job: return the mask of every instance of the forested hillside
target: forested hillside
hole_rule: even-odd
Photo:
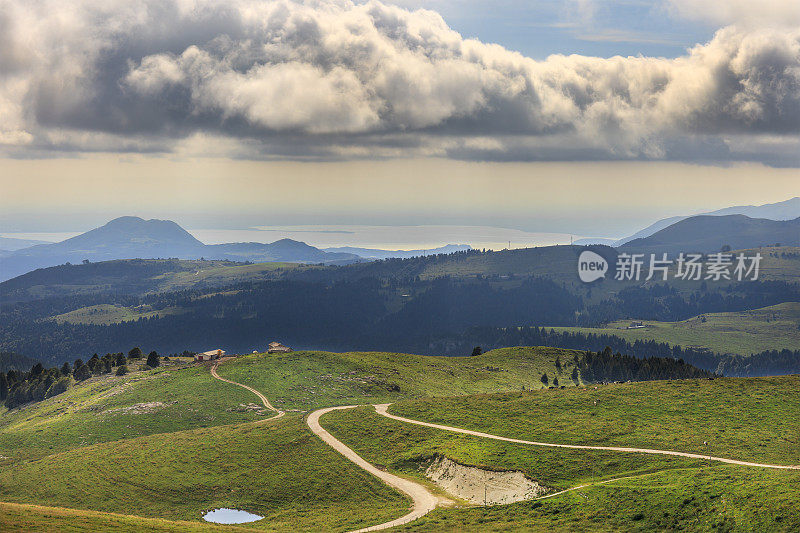
[[[599,351],[608,346],[625,355],[682,357],[704,369],[746,375],[797,370],[797,357],[780,352],[760,358],[761,363],[724,358],[698,346],[681,348],[654,343],[637,346],[616,338],[561,341],[557,337],[513,339],[513,328],[569,326],[597,326],[620,319],[680,321],[706,313],[745,311],[800,299],[799,260],[785,252],[765,252],[770,275],[759,281],[622,282],[611,279],[588,284],[576,281],[575,261],[581,247],[559,247],[500,252],[464,251],[451,254],[337,267],[235,264],[212,262],[199,269],[196,261],[125,261],[74,266],[35,272],[5,283],[0,311],[0,349],[33,356],[57,365],[79,353],[117,352],[144,343],[163,353],[219,347],[246,354],[276,339],[294,347],[307,349],[399,351],[435,355],[466,355],[476,345],[495,347],[515,345],[549,345]]]
[[[21,370],[31,368],[37,361],[29,357],[11,352],[0,352],[0,373],[7,372],[10,370]]]

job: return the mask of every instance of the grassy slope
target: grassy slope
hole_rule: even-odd
[[[66,394],[75,395],[67,402],[46,401],[21,411],[0,414],[0,445],[15,455],[0,471],[0,500],[180,520],[196,520],[202,510],[218,506],[241,507],[269,518],[250,526],[278,531],[348,529],[401,515],[407,504],[401,497],[356,469],[311,435],[296,414],[271,422],[213,426],[256,419],[257,415],[227,411],[229,407],[255,400],[246,390],[216,381],[202,368],[143,374],[120,393],[110,394],[123,381],[115,378],[80,385]],[[551,499],[485,509],[442,509],[401,530],[618,529],[710,528],[716,521],[763,530],[800,527],[798,516],[800,474],[793,472],[769,472],[666,457],[542,449],[486,441],[392,421],[363,410],[327,414],[323,422],[335,435],[371,460],[401,474],[419,477],[419,462],[439,452],[463,463],[502,469],[519,469],[554,489],[628,474],[637,478],[588,488]],[[563,442],[645,445],[688,451],[703,450],[702,439],[711,441],[710,453],[745,459],[800,463],[798,377],[657,382],[557,390],[401,401],[391,408],[396,413],[507,435]],[[253,385],[272,398],[281,393],[283,406],[304,409],[325,405],[468,393],[502,389],[519,390],[520,379],[535,386],[542,371],[552,372],[555,355],[564,351],[545,349],[509,349],[474,358],[426,358],[396,354],[334,354],[319,352],[249,356],[223,364],[220,375]],[[1,529],[22,530],[26,523],[48,528],[66,512],[65,526],[116,524],[124,531],[130,519],[55,509],[16,509]],[[105,409],[153,400],[164,401],[167,393],[174,406],[150,414],[98,416]],[[137,435],[141,433],[177,431],[76,448],[84,444]],[[170,522],[153,524],[153,531],[189,530]],[[29,453],[37,461],[22,461],[27,446],[38,446]],[[212,428],[181,431],[204,423]]]
[[[777,305],[749,311],[721,313],[711,313],[678,322],[640,321],[647,326],[643,329],[628,330],[624,329],[632,320],[624,320],[611,323],[605,328],[554,327],[553,329],[560,331],[615,335],[632,342],[639,340],[652,340],[685,347],[704,347],[716,352],[736,354],[746,356],[763,351],[784,348],[795,350],[800,349],[800,302],[787,302]]]
[[[483,508],[437,510],[407,526],[390,530],[436,532],[467,531],[495,532],[516,531],[642,531],[701,531],[792,532],[800,529],[800,517],[797,512],[800,502],[797,489],[800,477],[797,473],[746,470],[741,467],[722,466],[709,468],[664,471],[602,485],[596,485],[546,500]]]
[[[582,484],[621,476],[638,475],[662,469],[696,467],[700,462],[688,459],[607,452],[534,448],[428,428],[396,421],[377,415],[371,407],[360,407],[353,410],[335,411],[325,415],[322,420],[324,427],[371,462],[385,466],[402,474],[415,476],[424,480],[421,471],[435,455],[443,455],[461,463],[491,470],[521,470],[530,478],[555,491],[563,490]]]
[[[645,382],[527,393],[510,393],[446,399],[424,399],[400,402],[390,408],[394,414],[512,437],[561,443],[636,446],[702,453],[744,460],[771,462],[779,464],[800,464],[800,396],[796,395],[800,384],[800,375],[768,378],[720,378],[713,380],[692,380]]]
[[[233,265],[210,261],[214,265],[206,266],[201,261],[195,261],[199,264],[195,271],[181,271],[158,276],[152,279],[158,282],[158,292],[165,292],[190,288],[194,288],[198,283],[205,286],[221,286],[248,281],[255,281],[266,279],[277,270],[297,268],[301,265],[294,263],[282,263],[278,262],[258,263],[247,265]]]
[[[135,307],[127,307],[111,304],[102,304],[80,308],[66,313],[50,317],[58,323],[105,325],[127,321],[137,320],[140,318],[149,318],[157,315],[162,316],[181,313],[183,311],[178,308],[172,308],[153,310],[150,306],[146,305]]]
[[[220,367],[220,376],[249,385],[263,392],[274,401],[275,405],[285,408],[307,410],[327,406],[374,402],[394,401],[401,398],[464,394],[543,387],[539,379],[545,371],[551,379],[557,375],[554,363],[558,356],[565,365],[560,376],[561,385],[574,386],[570,379],[572,351],[552,348],[503,348],[475,357],[436,357],[376,352],[333,353],[329,352],[299,352],[241,357]]]
[[[179,520],[197,520],[205,510],[220,507],[242,508],[267,518],[249,527],[274,531],[345,530],[390,519],[402,514],[409,505],[404,498],[352,464],[308,432],[302,419],[296,415],[276,420],[155,435],[72,450],[36,461],[15,464],[0,471],[0,500]]]
[[[420,465],[434,454],[443,454],[461,463],[492,469],[517,470],[555,490],[622,476],[634,477],[606,484],[597,484],[547,500],[487,508],[441,509],[397,531],[494,531],[521,530],[544,531],[643,531],[679,529],[737,531],[796,531],[800,526],[800,472],[769,470],[658,456],[541,448],[490,441],[378,418],[368,407],[357,411],[334,412],[323,418],[323,424],[335,435],[371,461],[386,465],[390,470],[421,478]],[[400,402],[391,409],[395,413],[510,436],[564,442],[650,446],[691,451],[703,450],[702,439],[711,440],[710,454],[794,464],[800,463],[800,401],[788,397],[799,385],[797,376],[787,378],[652,382],[592,388],[586,392],[576,389]]]
[[[180,430],[257,420],[264,417],[251,412],[236,412],[237,406],[258,400],[250,393],[238,387],[224,386],[210,376],[208,368],[201,366],[172,371],[162,370],[134,373],[124,377],[98,377],[77,385],[58,396],[8,412],[0,406],[0,455],[14,460],[35,458],[81,446],[157,433],[166,433]],[[105,412],[111,409],[126,407],[147,402],[161,402],[167,405],[148,413],[136,414],[120,412]]]
[[[145,518],[137,516],[35,505],[0,502],[0,531],[7,533],[27,533],[34,531],[45,533],[83,533],[89,531],[114,531],[120,533],[131,533],[145,531],[156,533],[221,532],[246,532],[252,530],[233,526],[219,526],[194,522],[170,521],[162,519]]]
[[[800,278],[800,257],[790,258],[781,256],[786,253],[793,254],[800,254],[800,247],[765,247],[760,249],[743,250],[745,254],[752,256],[756,253],[761,253],[763,258],[761,263],[759,279],[784,281],[797,283]]]
[[[539,377],[544,372],[555,376],[554,360],[559,354],[565,363],[562,379],[564,385],[572,385],[566,363],[571,358],[567,350],[518,348],[498,350],[476,357],[452,358],[380,353],[361,353],[297,352],[284,354],[244,356],[224,363],[219,370],[220,375],[252,386],[266,394],[280,407],[305,410],[325,406],[384,401],[433,395],[452,395],[540,387]],[[251,411],[242,412],[240,405],[258,401],[251,393],[241,388],[220,383],[211,377],[207,366],[192,366],[175,370],[162,369],[136,373],[120,378],[109,376],[95,378],[75,386],[64,394],[8,412],[0,406],[0,455],[16,460],[36,458],[76,447],[151,434],[257,420],[264,417]],[[110,411],[148,402],[161,402],[167,405],[140,414]]]

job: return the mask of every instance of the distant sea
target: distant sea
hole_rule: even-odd
[[[260,226],[246,230],[189,230],[198,239],[208,244],[243,241],[270,242],[285,238],[301,241],[320,248],[347,246],[391,250],[408,250],[436,248],[449,244],[467,244],[475,248],[484,248],[496,250],[507,248],[517,248],[570,243],[570,235],[558,233],[537,233],[487,226],[430,225],[410,226],[327,225],[326,225],[310,225],[306,226]]]
[[[577,240],[583,236],[560,233],[529,232],[513,229],[485,226],[433,225],[403,226],[338,225],[301,225],[297,226],[258,226],[246,229],[188,229],[190,233],[205,244],[215,244],[233,242],[252,242],[269,243],[286,238],[305,242],[315,247],[324,248],[346,246],[392,250],[408,250],[436,248],[449,244],[467,244],[477,249],[488,249],[521,248],[559,244],[569,244],[571,236]],[[57,242],[80,234],[76,232],[63,233],[2,233],[7,237]]]

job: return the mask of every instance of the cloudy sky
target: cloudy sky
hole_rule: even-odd
[[[33,231],[56,220],[78,231],[114,214],[141,214],[212,226],[290,223],[465,223],[468,219],[538,231],[624,233],[627,227],[659,217],[739,204],[780,201],[800,193],[800,3],[795,0],[520,1],[400,0],[396,2],[208,0],[0,0],[0,162],[2,231]],[[594,222],[586,209],[607,213]],[[216,209],[215,224],[202,217]]]

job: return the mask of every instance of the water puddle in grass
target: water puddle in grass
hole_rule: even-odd
[[[264,517],[240,510],[227,508],[218,508],[220,509],[215,509],[203,515],[203,519],[209,522],[224,524],[237,524],[253,522],[261,519]]]

